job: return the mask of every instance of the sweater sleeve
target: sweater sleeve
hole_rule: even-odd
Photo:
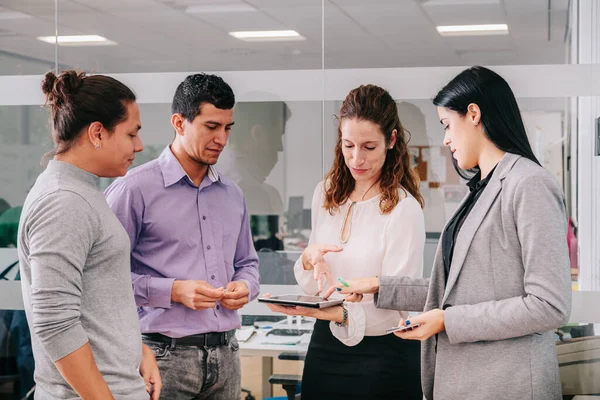
[[[34,206],[25,226],[28,245],[31,270],[31,285],[32,333],[36,335],[51,360],[55,362],[71,353],[87,343],[88,339],[80,321],[80,311],[82,291],[82,277],[87,258],[96,238],[99,221],[97,215],[88,202],[77,194],[67,191],[58,191],[43,198]]]

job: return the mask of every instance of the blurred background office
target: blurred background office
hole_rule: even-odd
[[[238,102],[229,145],[216,166],[240,185],[248,202],[255,245],[261,258],[261,275],[267,292],[280,293],[297,291],[290,268],[307,243],[311,228],[310,204],[314,188],[331,166],[337,126],[335,116],[347,91],[368,82],[386,87],[397,100],[402,123],[411,132],[410,151],[421,179],[426,225],[425,274],[429,272],[441,230],[468,189],[453,169],[449,151],[442,146],[443,131],[430,98],[452,77],[468,65],[486,65],[504,76],[515,91],[535,155],[562,185],[566,195],[570,219],[569,243],[574,296],[571,323],[556,334],[564,393],[569,396],[600,393],[600,330],[600,275],[600,119],[600,2],[591,0],[309,0],[0,0],[0,316],[0,398],[22,398],[31,387],[32,366],[21,302],[15,242],[21,204],[41,169],[40,157],[51,148],[48,115],[39,86],[44,72],[72,68],[112,75],[129,85],[138,95],[143,128],[140,134],[147,149],[136,157],[136,166],[157,157],[174,136],[170,123],[170,104],[176,85],[188,74],[202,71],[218,73],[234,88]],[[250,355],[243,358],[243,384],[256,398],[266,397],[268,385],[257,383],[265,361]],[[275,361],[273,369],[301,371],[301,361]],[[269,314],[265,306],[254,302],[242,312],[251,315]],[[101,189],[111,182],[102,179]]]

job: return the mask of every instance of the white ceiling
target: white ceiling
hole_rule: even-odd
[[[322,64],[322,20],[324,20],[325,68],[355,68],[524,64],[547,64],[564,63],[566,48],[564,41],[569,0],[551,0],[550,24],[548,24],[548,0],[324,0],[324,4],[319,0],[59,0],[59,34],[98,34],[119,44],[115,46],[59,47],[59,62],[62,67],[76,67],[99,72],[150,72],[293,69],[319,69]],[[0,75],[42,73],[54,65],[54,46],[37,40],[37,36],[53,36],[55,29],[53,0],[0,0]],[[483,24],[488,23],[507,23],[510,34],[503,36],[456,37],[441,37],[435,29],[436,25]],[[305,36],[307,41],[247,43],[229,36],[228,31],[292,29]],[[197,14],[186,13],[185,8],[194,5],[218,5],[243,3],[257,9],[251,12],[220,12]],[[16,12],[24,13],[29,18],[3,19],[2,12]]]

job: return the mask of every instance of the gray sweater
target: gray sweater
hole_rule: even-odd
[[[105,197],[98,189],[98,177],[67,163],[51,160],[45,171],[39,176],[24,203],[18,234],[18,250],[26,315],[32,334],[32,341],[35,363],[36,399],[77,399],[77,394],[61,376],[54,363],[89,342],[99,369],[116,399],[145,400],[149,398],[138,370],[142,355],[142,345],[138,319],[130,280],[130,241],[125,231],[106,203]]]

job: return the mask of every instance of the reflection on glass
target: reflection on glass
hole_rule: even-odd
[[[134,161],[130,168],[132,169],[155,159],[159,157],[162,152],[168,144],[152,145],[144,145],[144,150],[141,152],[136,154]],[[118,178],[100,178],[99,189],[103,191],[115,180]],[[143,143],[143,132],[142,135],[141,133]]]
[[[234,118],[235,124],[229,137],[227,145],[219,159],[217,167],[223,174],[234,181],[243,191],[248,209],[255,248],[274,251],[283,250],[284,246],[280,231],[281,218],[284,214],[284,207],[280,191],[266,181],[278,164],[279,156],[283,151],[283,137],[286,127],[286,122],[291,116],[290,108],[285,103],[278,100],[268,102],[243,102],[237,103],[234,109]],[[278,257],[275,253],[271,255],[262,255],[266,258],[261,266],[261,271],[268,269],[266,264]],[[283,164],[278,167],[283,169]]]
[[[0,108],[0,247],[16,247],[16,237],[22,204],[28,192],[38,175],[42,170],[42,157],[44,153],[51,149],[51,143],[48,125],[48,111],[38,106],[5,106]],[[0,264],[0,271],[6,265]]]
[[[287,105],[283,102],[248,102],[235,104],[234,117],[235,124],[229,137],[227,146],[220,157],[217,165],[218,169],[240,186],[246,199],[248,210],[251,215],[280,214],[284,211],[282,198],[278,190],[265,181],[278,163],[279,155],[283,150],[283,136],[285,132],[285,125],[291,114]]]

